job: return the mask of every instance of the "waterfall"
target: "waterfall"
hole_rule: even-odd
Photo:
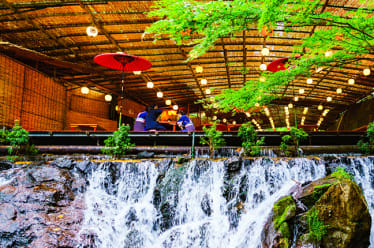
[[[301,183],[323,177],[326,173],[323,160],[302,158],[275,161],[269,158],[260,158],[253,160],[248,159],[243,162],[232,165],[224,161],[213,161],[205,159],[192,160],[189,164],[177,166],[169,160],[158,162],[149,161],[137,163],[132,162],[114,163],[103,163],[91,175],[86,193],[86,206],[84,222],[81,234],[88,234],[93,236],[97,247],[116,248],[121,247],[132,248],[163,247],[167,248],[214,247],[261,247],[261,235],[262,229],[275,201],[287,193],[297,182]]]

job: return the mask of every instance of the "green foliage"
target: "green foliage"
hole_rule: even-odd
[[[4,136],[6,134],[5,140],[5,144],[9,144],[8,148],[8,152],[10,155],[14,155],[16,156],[22,154],[30,155],[34,155],[38,153],[38,149],[35,148],[34,145],[29,145],[29,132],[24,129],[17,123],[16,123],[10,132],[8,131],[3,133]]]
[[[241,137],[242,141],[242,146],[244,149],[246,154],[250,154],[250,155],[254,156],[260,153],[261,149],[260,148],[261,145],[264,145],[264,139],[266,138],[262,137],[261,139],[258,138],[257,133],[253,126],[249,123],[245,123],[239,128],[238,135]]]
[[[359,140],[357,144],[360,150],[365,154],[372,154],[374,151],[374,147],[373,149],[374,143],[374,121],[370,123],[369,123],[366,134],[364,138]]]
[[[326,70],[346,64],[359,63],[366,59],[365,55],[374,53],[374,21],[372,1],[367,1],[365,5],[361,8],[346,11],[343,15],[327,11],[320,11],[324,3],[319,0],[306,1],[302,0],[277,0],[245,1],[241,0],[225,1],[161,0],[155,2],[154,10],[150,12],[150,16],[161,19],[153,23],[146,32],[155,34],[155,39],[160,39],[166,36],[175,41],[177,45],[184,45],[193,46],[188,55],[188,61],[196,58],[205,53],[224,37],[233,37],[257,25],[257,29],[267,36],[274,29],[282,30],[285,36],[299,27],[316,26],[324,27],[316,30],[302,39],[300,44],[293,47],[293,54],[288,62],[290,69],[274,73],[270,72],[261,73],[266,79],[265,83],[256,79],[250,80],[241,88],[237,90],[229,89],[223,91],[216,97],[215,102],[219,109],[228,112],[234,108],[245,110],[254,107],[256,102],[264,106],[274,99],[282,96],[283,87],[300,75],[307,77],[318,67],[322,67]],[[323,54],[329,50],[334,50],[332,56],[327,57]],[[211,107],[213,103],[206,99],[204,103]],[[243,69],[243,73],[247,72]]]
[[[286,135],[282,136],[282,141],[280,145],[280,149],[287,155],[290,155],[291,153],[289,150],[289,146],[292,145],[294,145],[297,157],[298,155],[299,157],[299,143],[307,139],[309,135],[302,129],[298,129],[294,127],[291,127],[290,131],[290,135]]]
[[[313,243],[316,244],[320,242],[325,234],[326,234],[328,225],[324,225],[323,221],[322,221],[318,218],[318,214],[319,212],[317,209],[313,208],[312,209],[308,211],[306,215],[308,226],[308,232],[309,230],[308,236],[308,240]]]
[[[354,180],[354,176],[351,174],[347,172],[346,171],[344,167],[337,167],[333,173],[331,173],[331,176],[339,180],[347,179]]]
[[[7,138],[8,134],[8,131],[6,130],[0,130],[0,144],[4,145],[7,144],[8,144]]]
[[[216,149],[220,148],[221,146],[225,145],[225,141],[222,137],[223,132],[216,130],[216,128],[217,124],[215,122],[211,127],[207,128],[204,125],[203,129],[205,133],[205,137],[202,137],[200,141],[201,144],[204,144],[209,145],[210,155],[211,158],[213,158],[214,153]]]
[[[119,129],[117,131],[113,132],[113,135],[108,137],[104,142],[105,146],[105,147],[101,149],[104,154],[110,155],[114,157],[115,158],[117,158],[125,154],[130,148],[134,146],[135,145],[130,142],[129,132],[130,130],[130,126],[126,125],[121,125]]]

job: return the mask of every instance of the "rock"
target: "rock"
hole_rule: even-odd
[[[211,206],[212,202],[212,201],[207,194],[205,194],[201,202],[201,207],[203,211],[207,216],[211,216],[212,212]]]
[[[70,181],[71,181],[71,177],[70,172],[49,165],[45,165],[43,166],[39,166],[31,169],[31,170],[28,174],[29,177],[34,181],[38,183],[43,182],[53,181],[57,182],[66,183]]]
[[[85,161],[78,162],[75,167],[76,168],[77,168],[79,172],[84,173],[86,173],[92,170],[93,163],[92,162],[88,160],[83,160]]]
[[[70,159],[66,157],[61,157],[63,158],[57,158],[55,161],[54,165],[55,165],[60,168],[68,169],[72,169],[76,164],[76,161],[72,159]]]
[[[9,162],[7,162],[1,161],[0,164],[0,171],[11,169],[13,166],[13,164]]]
[[[236,156],[228,158],[224,162],[225,166],[229,172],[235,172],[240,171],[242,163],[242,161],[241,157],[237,156]]]
[[[348,248],[352,247],[359,248],[367,248],[370,244],[370,235],[371,219],[366,201],[359,186],[348,177],[343,175],[334,174],[304,185],[299,185],[292,194],[293,198],[290,196],[283,198],[274,205],[272,213],[263,231],[263,248],[291,247],[304,248],[317,246],[327,248]]]

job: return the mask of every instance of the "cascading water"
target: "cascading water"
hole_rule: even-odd
[[[93,235],[96,247],[132,247],[166,247],[170,248],[199,247],[261,247],[261,235],[262,229],[275,201],[287,193],[296,181],[301,182],[309,181],[322,177],[326,174],[324,163],[319,160],[302,158],[275,162],[269,158],[262,158],[254,160],[246,160],[242,163],[230,163],[222,161],[214,162],[210,160],[193,160],[188,165],[176,167],[168,160],[164,160],[162,165],[149,162],[134,163],[130,162],[108,166],[106,162],[92,173],[86,195],[86,204],[85,217],[81,233]]]

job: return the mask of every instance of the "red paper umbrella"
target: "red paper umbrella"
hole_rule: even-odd
[[[123,97],[124,89],[124,71],[141,71],[149,69],[152,65],[148,60],[132,55],[127,54],[123,53],[106,53],[95,56],[94,61],[98,64],[108,68],[122,71],[121,94],[120,116],[119,117],[119,126],[121,125],[122,109],[123,101],[124,95]]]
[[[275,72],[279,71],[284,70],[286,69],[285,65],[288,61],[289,58],[287,57],[283,58],[282,58],[274,60],[274,61],[267,65],[267,70],[270,71]]]

